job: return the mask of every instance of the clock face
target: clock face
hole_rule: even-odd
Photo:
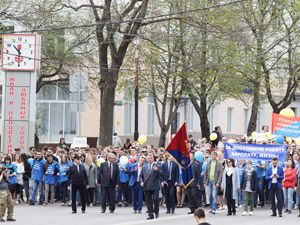
[[[16,34],[3,34],[2,59],[2,70],[30,70],[35,71],[36,47],[36,35]]]

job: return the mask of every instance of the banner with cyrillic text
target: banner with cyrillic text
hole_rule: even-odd
[[[272,116],[272,134],[277,135],[287,136],[289,137],[298,138],[300,135],[300,117],[289,117],[283,116],[279,114],[273,113]]]
[[[285,145],[262,145],[250,144],[228,143],[226,142],[224,146],[225,153],[225,157],[226,159],[231,158],[235,159],[252,160],[261,160],[268,161],[272,160],[273,157],[277,157],[279,162],[286,162],[287,146]]]

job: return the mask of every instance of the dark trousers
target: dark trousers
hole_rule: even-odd
[[[186,190],[187,192],[188,201],[190,210],[192,211],[190,212],[194,212],[198,207],[198,187],[190,187],[190,185],[189,185]]]
[[[226,188],[225,197],[227,200],[228,213],[230,214],[232,213],[236,213],[235,204],[235,199],[233,199],[233,193],[232,186],[230,185],[226,185]]]
[[[260,177],[262,178],[258,178],[258,193],[254,193],[254,204],[256,207],[257,203],[257,199],[259,195],[259,197],[261,206],[264,206],[264,177]]]
[[[282,201],[281,190],[278,186],[277,183],[275,184],[271,184],[270,192],[271,204],[271,208],[273,213],[276,214],[276,207],[275,200],[275,196],[276,194],[277,203],[278,213],[281,214],[282,214]]]
[[[91,203],[93,203],[94,193],[95,188],[89,188],[87,191],[86,201],[88,205]]]
[[[115,209],[115,185],[114,187],[111,181],[108,187],[103,187],[103,185],[101,191],[102,207],[102,211],[106,211],[106,207],[107,197],[108,197],[109,206],[109,210],[112,211],[116,210]]]
[[[148,216],[153,217],[153,213],[158,214],[159,210],[159,190],[146,190],[145,192],[145,196],[148,212]],[[153,201],[154,203],[154,210],[153,207]]]
[[[65,203],[66,203],[67,191],[67,181],[63,181],[65,182],[59,183],[59,189],[61,197],[62,202]]]
[[[84,184],[72,184],[72,210],[73,212],[77,212],[76,203],[76,194],[79,189],[80,197],[81,197],[82,211],[85,211],[86,207],[85,196],[86,198],[86,185]]]
[[[132,186],[132,198],[133,210],[137,210],[140,211],[142,210],[143,202],[143,187],[139,184],[141,183],[137,182]]]
[[[59,186],[59,183],[56,183],[54,188],[55,196],[54,198],[58,201],[61,200],[61,196],[62,198],[61,193]]]
[[[130,198],[129,189],[128,182],[124,183],[120,183],[120,185],[118,189],[118,198],[117,202],[121,202],[122,200],[122,196],[123,198],[123,200],[127,202],[130,202],[129,196]]]
[[[172,183],[171,185],[169,180],[168,182],[168,185],[164,184],[165,195],[166,201],[166,205],[167,211],[171,211],[170,210],[174,211],[175,209],[176,192],[175,187]]]

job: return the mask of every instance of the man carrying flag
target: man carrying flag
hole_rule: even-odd
[[[198,189],[200,188],[201,176],[201,168],[199,164],[193,161],[193,154],[191,159],[186,130],[186,123],[184,123],[174,137],[166,149],[166,151],[174,160],[178,164],[182,170],[182,175],[183,185],[187,190],[188,198],[190,206],[191,212],[192,214],[198,207]]]

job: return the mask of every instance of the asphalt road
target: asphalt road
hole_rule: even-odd
[[[106,214],[101,214],[101,206],[91,207],[87,207],[85,215],[81,213],[81,209],[79,207],[77,214],[71,214],[71,207],[67,206],[62,207],[59,203],[56,203],[52,206],[41,206],[37,205],[33,206],[29,206],[28,204],[23,203],[19,205],[15,205],[14,214],[14,218],[18,220],[15,222],[6,222],[6,223],[27,225],[28,224],[40,225],[43,224],[60,224],[65,225],[70,224],[74,225],[78,224],[85,225],[96,224],[125,225],[148,224],[154,224],[167,225],[165,224],[180,225],[197,224],[193,215],[188,215],[189,209],[187,208],[176,209],[174,214],[165,214],[166,209],[163,207],[160,208],[160,218],[148,221],[147,220],[146,207],[143,207],[143,214],[133,214],[132,206],[124,207],[117,207],[113,214],[109,213],[107,208]],[[292,225],[300,222],[300,217],[297,217],[298,213],[298,210],[293,210],[291,215],[284,213],[282,218],[276,217],[270,217],[271,211],[270,206],[266,206],[263,208],[255,208],[253,216],[242,216],[243,209],[237,209],[237,216],[226,216],[226,210],[219,211],[214,215],[208,214],[209,208],[204,208],[207,214],[206,218],[209,223],[214,224],[223,225],[223,223],[232,225],[236,224],[249,225],[278,225]]]

